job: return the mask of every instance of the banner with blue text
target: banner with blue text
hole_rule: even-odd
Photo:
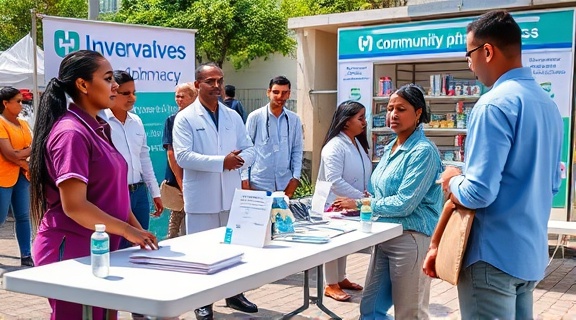
[[[177,111],[174,95],[175,85],[194,80],[195,62],[195,30],[165,28],[65,18],[44,16],[42,20],[43,26],[45,77],[46,84],[52,78],[57,76],[60,63],[67,54],[79,50],[91,50],[100,52],[111,64],[114,70],[126,70],[135,80],[137,98],[133,112],[141,117],[145,127],[151,157],[157,180],[161,182],[164,178],[166,163],[166,154],[162,146],[162,134],[166,118]],[[160,237],[165,236],[165,230],[156,233]]]

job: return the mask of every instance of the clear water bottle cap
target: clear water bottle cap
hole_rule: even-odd
[[[95,231],[100,232],[104,232],[106,230],[106,226],[103,224],[96,224],[95,227]]]

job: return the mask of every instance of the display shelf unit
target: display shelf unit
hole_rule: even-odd
[[[431,123],[424,126],[424,132],[437,146],[444,164],[463,166],[464,141],[467,130],[466,125],[467,116],[474,104],[479,98],[484,89],[476,80],[468,68],[466,61],[446,60],[448,61],[420,62],[406,62],[374,65],[374,90],[375,94],[372,98],[371,120],[369,124],[369,134],[372,151],[372,160],[375,164],[380,160],[385,145],[391,141],[395,135],[391,129],[386,126],[386,108],[390,97],[379,95],[379,88],[378,79],[385,76],[391,78],[394,90],[405,84],[412,83],[420,85],[425,90],[425,99],[431,114]]]
[[[471,95],[463,96],[465,95],[451,96],[437,96],[425,95],[425,100],[429,102],[444,101],[451,101],[458,102],[456,101],[474,102],[479,99],[479,95]],[[388,102],[389,98],[389,96],[374,96],[373,99],[374,102]]]
[[[430,128],[424,127],[424,132],[428,135],[447,135],[462,134],[466,134],[467,130],[468,129],[448,128]],[[391,133],[392,135],[393,131],[390,128],[386,127],[380,127],[376,128],[372,128],[372,133]]]

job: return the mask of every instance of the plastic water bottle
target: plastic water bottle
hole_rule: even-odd
[[[95,231],[91,237],[91,265],[93,274],[97,277],[104,278],[109,275],[109,268],[110,264],[109,251],[109,235],[105,232],[106,226],[103,224],[95,224]]]
[[[272,193],[273,202],[271,211],[272,231],[272,236],[277,235],[284,233],[293,233],[295,232],[293,224],[295,219],[292,213],[289,209],[288,204],[289,200],[283,191],[277,191]]]
[[[362,199],[362,204],[360,212],[360,218],[361,228],[362,232],[369,233],[373,232],[372,231],[372,215],[371,202],[369,198],[366,198]]]

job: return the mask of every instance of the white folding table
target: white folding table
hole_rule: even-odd
[[[383,242],[402,234],[402,225],[374,222],[371,233],[362,233],[358,224],[358,230],[332,238],[330,242],[325,244],[315,244],[274,241],[270,245],[263,248],[241,247],[244,254],[243,263],[211,275],[202,275],[168,271],[147,269],[129,262],[129,256],[137,247],[111,253],[110,275],[103,279],[92,275],[89,257],[63,261],[43,266],[5,273],[3,282],[5,290],[57,299],[85,305],[132,312],[159,317],[175,317],[197,308],[251,289],[279,280],[296,273],[316,267],[318,271],[318,306],[332,317],[339,318],[323,306],[321,298],[323,293],[322,264]],[[201,246],[216,244],[223,246],[225,227],[163,241],[160,245],[165,246],[178,242],[185,242],[191,246]],[[309,303],[307,270],[305,274],[304,303],[302,307],[284,317],[287,318],[307,308]]]
[[[576,236],[576,221],[570,221],[548,220],[548,234],[557,234],[558,236],[557,242],[554,250],[551,256],[548,264],[551,263],[558,249],[562,246],[562,258],[564,258],[564,246],[567,241],[567,236]]]

